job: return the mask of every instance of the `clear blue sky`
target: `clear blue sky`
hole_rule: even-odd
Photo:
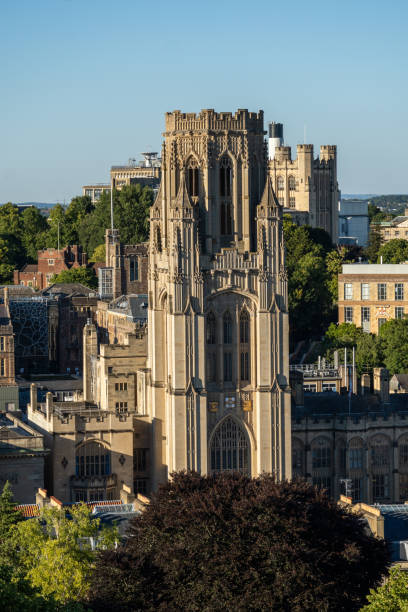
[[[227,112],[242,108],[265,110],[265,119],[284,122],[286,144],[302,143],[306,123],[308,143],[338,145],[340,187],[344,193],[408,193],[408,139],[407,116],[408,82],[407,1],[397,0],[386,2],[360,0],[268,1],[248,2],[224,0],[197,2],[181,0],[148,2],[139,0],[0,0],[0,201],[68,201],[87,183],[108,181],[109,165],[126,162],[146,150],[160,150],[165,111],[177,109],[192,112],[205,107]]]

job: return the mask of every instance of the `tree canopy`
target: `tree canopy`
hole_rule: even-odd
[[[80,267],[73,267],[67,270],[64,270],[57,275],[53,275],[51,279],[51,283],[79,283],[94,289],[96,289],[98,285],[98,281],[93,269]]]
[[[407,573],[397,566],[390,570],[389,578],[380,586],[376,589],[371,589],[367,599],[369,603],[361,609],[361,612],[406,612],[408,609],[408,578]]]
[[[187,610],[191,611],[260,610],[302,612],[316,610],[356,611],[361,607],[370,588],[377,586],[388,564],[388,552],[384,542],[367,534],[359,517],[344,510],[319,490],[304,482],[277,482],[267,475],[254,479],[236,473],[204,476],[193,473],[172,474],[172,480],[161,487],[141,516],[133,520],[126,544],[114,551],[100,552],[91,584],[90,603],[93,610],[132,611]]]
[[[383,264],[396,264],[408,261],[408,241],[403,239],[394,239],[389,241],[382,244],[378,251],[377,259],[377,263],[381,263],[381,256]]]

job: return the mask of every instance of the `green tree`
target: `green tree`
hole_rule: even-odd
[[[23,517],[20,512],[16,511],[16,504],[13,498],[12,490],[9,481],[6,481],[0,496],[0,543],[4,541],[8,537],[11,527],[17,524],[23,520]]]
[[[368,244],[364,252],[367,259],[372,263],[376,263],[379,251],[383,243],[383,238],[380,229],[378,225],[372,224],[370,227],[369,237]]]
[[[79,244],[79,230],[83,222],[89,214],[93,212],[94,208],[90,196],[76,196],[71,201],[65,212],[64,223],[64,246],[68,244]]]
[[[383,585],[379,586],[376,590],[371,589],[367,599],[369,603],[361,609],[361,612],[407,612],[408,608],[408,578],[407,573],[398,567],[390,569],[389,577]]]
[[[58,203],[51,210],[48,220],[49,229],[47,233],[47,242],[46,246],[49,248],[58,248],[58,234],[59,236],[59,244],[61,248],[67,245],[65,234],[65,210],[63,206]]]
[[[69,517],[65,510],[56,508],[43,509],[40,520],[32,519],[19,524],[14,528],[14,537],[19,550],[19,561],[32,588],[36,589],[44,599],[66,605],[81,601],[87,593],[95,556],[91,546],[90,537],[98,540],[98,546],[105,549],[113,547],[118,537],[117,530],[113,528],[100,528],[100,519],[92,518],[90,509],[84,504],[70,506]]]
[[[22,225],[22,243],[25,250],[26,258],[27,260],[36,261],[38,257],[37,252],[46,247],[47,243],[49,227],[47,221],[38,208],[33,206],[24,210],[21,215]]]
[[[383,365],[383,359],[381,343],[377,335],[363,332],[357,340],[355,360],[358,374],[360,375],[365,372],[370,371],[375,367],[379,367]]]
[[[377,263],[381,263],[381,256],[383,264],[397,264],[408,260],[408,241],[403,239],[394,239],[387,242],[380,247],[377,258]]]
[[[20,239],[22,238],[22,221],[21,216],[19,212],[18,207],[9,202],[0,207],[0,234],[9,234],[14,236]]]
[[[92,255],[90,259],[91,262],[105,262],[106,258],[106,247],[105,243],[98,245],[94,250]]]
[[[327,282],[333,305],[337,303],[338,297],[338,276],[342,270],[342,265],[345,259],[346,251],[344,247],[339,250],[332,250],[326,254],[326,266],[328,277]]]
[[[380,327],[379,335],[384,364],[391,374],[408,372],[408,353],[407,349],[408,343],[408,317],[401,319],[393,319],[389,320]]]
[[[365,601],[369,589],[377,585],[388,565],[388,552],[385,542],[367,534],[360,518],[342,508],[318,489],[305,482],[276,482],[272,476],[265,475],[255,479],[236,473],[202,476],[195,473],[172,474],[171,481],[163,485],[142,514],[133,520],[125,547],[100,554],[92,580],[90,595],[92,610],[133,611],[174,611],[179,610],[220,612],[226,610],[313,612],[317,610],[357,611]]]
[[[94,289],[98,287],[98,281],[96,276],[93,270],[89,268],[78,267],[73,267],[68,270],[64,270],[57,275],[53,275],[51,279],[51,283],[79,283]]]
[[[18,268],[24,264],[25,260],[25,255],[22,243],[19,237],[12,234],[6,234],[0,234],[0,282],[5,283],[12,282],[13,276],[13,270]]]

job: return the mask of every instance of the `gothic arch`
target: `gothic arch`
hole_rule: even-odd
[[[251,476],[251,441],[244,423],[243,423],[230,414],[220,420],[210,436],[208,447],[209,467],[209,473],[215,473],[225,471],[237,471],[245,474]]]

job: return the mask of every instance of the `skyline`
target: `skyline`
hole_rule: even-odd
[[[297,143],[303,143],[306,124],[306,142],[314,144],[316,157],[322,144],[337,144],[339,187],[343,193],[407,193],[405,177],[407,128],[402,104],[405,97],[408,48],[404,30],[408,9],[401,1],[393,2],[393,12],[379,2],[342,3],[341,8],[315,1],[312,10],[298,0],[285,7],[261,1],[251,13],[244,2],[209,2],[199,11],[183,0],[171,5],[159,0],[154,13],[146,6],[125,0],[116,11],[107,1],[90,0],[84,5],[78,0],[44,0],[34,5],[26,0],[16,5],[7,0],[2,4],[0,29],[1,77],[4,91],[0,99],[0,130],[3,146],[0,152],[0,202],[13,201],[69,202],[88,183],[109,182],[109,166],[122,163],[146,150],[160,151],[165,112],[179,109],[185,112],[198,112],[203,108],[234,112],[239,108],[264,109],[265,125],[273,120],[284,124],[285,145],[291,145],[294,158]]]

